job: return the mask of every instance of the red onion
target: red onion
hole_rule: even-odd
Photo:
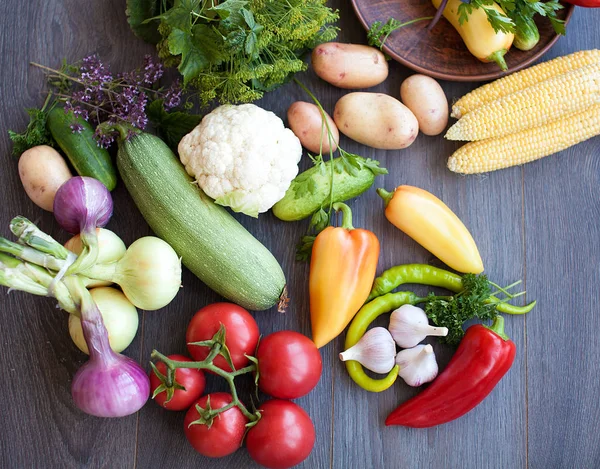
[[[103,322],[101,314],[89,293],[79,282],[70,289],[81,301],[81,321],[84,335],[90,354],[90,360],[79,369],[73,379],[71,388],[72,396],[77,407],[88,414],[100,417],[121,417],[135,413],[146,403],[150,392],[150,384],[148,376],[138,363],[133,360],[115,352],[111,349],[108,338],[108,334]]]
[[[60,186],[55,196],[53,209],[56,220],[68,233],[77,234],[105,226],[112,216],[113,206],[112,198],[107,188],[98,180],[88,177],[77,176],[70,179]]]
[[[79,233],[83,246],[82,252],[72,265],[66,267],[66,272],[59,272],[56,278],[58,282],[64,274],[71,275],[84,271],[95,265],[98,255],[98,241],[96,228],[104,227],[112,217],[113,205],[112,198],[107,188],[98,180],[88,177],[73,177],[60,186],[55,196],[53,208],[55,217],[59,224],[67,231],[74,234]]]

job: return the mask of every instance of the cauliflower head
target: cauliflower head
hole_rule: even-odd
[[[203,118],[200,124],[182,139],[178,146],[180,158],[188,173],[195,178],[201,189],[218,204],[231,207],[234,211],[255,217],[268,210],[284,196],[292,181],[298,173],[298,163],[302,154],[302,148],[299,140],[290,129],[285,128],[282,120],[272,112],[263,109],[253,104],[224,105],[217,108]]]

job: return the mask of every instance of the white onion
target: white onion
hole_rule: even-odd
[[[120,352],[126,349],[133,340],[136,334],[139,321],[137,309],[129,301],[122,292],[113,288],[103,287],[90,290],[91,295],[102,315],[103,321],[108,333],[109,342],[113,351]],[[89,351],[84,338],[80,318],[71,314],[68,321],[68,327],[71,338],[77,347],[83,352],[89,355]]]

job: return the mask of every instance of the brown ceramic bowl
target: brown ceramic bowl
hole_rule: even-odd
[[[406,26],[392,33],[384,45],[384,51],[397,61],[418,72],[440,79],[454,81],[481,81],[492,80],[527,67],[546,53],[559,38],[548,20],[538,15],[536,21],[540,34],[540,41],[532,50],[524,52],[512,47],[505,57],[509,69],[505,73],[494,63],[483,63],[470,54],[456,30],[442,17],[431,32],[427,32],[428,20]],[[392,16],[402,23],[415,18],[433,16],[436,11],[430,0],[352,0],[353,7],[362,25],[368,30],[371,24],[376,21],[386,22]],[[568,22],[575,6],[567,4],[557,15]]]

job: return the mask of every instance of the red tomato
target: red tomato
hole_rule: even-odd
[[[183,386],[186,390],[176,389],[171,399],[166,403],[167,391],[159,392],[154,398],[157,403],[166,409],[176,411],[188,409],[192,403],[198,399],[204,391],[205,385],[205,376],[201,369],[181,368],[176,370],[175,375],[175,382]],[[150,373],[151,395],[162,384],[160,380],[151,369]],[[177,361],[191,362],[192,360],[186,356],[174,354],[168,356],[168,358]],[[155,365],[159,371],[166,376],[167,368],[163,362],[159,362]]]
[[[188,411],[184,420],[184,431],[187,438],[196,451],[205,456],[217,458],[226,456],[233,453],[241,446],[245,432],[248,420],[242,413],[239,408],[235,406],[222,413],[215,416],[210,428],[204,424],[190,424],[200,418],[196,405],[206,409],[209,397],[211,410],[223,407],[233,401],[230,393],[218,392],[202,396]]]
[[[254,461],[270,469],[285,469],[296,465],[305,460],[311,452],[315,442],[315,430],[311,419],[303,409],[294,403],[289,401],[275,399],[266,402],[260,406],[261,418],[255,426],[251,427],[246,436],[246,444],[248,452]]]
[[[318,349],[312,341],[302,334],[291,331],[280,331],[269,335],[260,341],[257,352],[259,375],[258,385],[262,391],[274,397],[282,399],[293,399],[303,396],[312,390],[319,381],[322,370],[322,360]]]
[[[232,359],[233,364],[237,370],[244,367],[250,362],[243,354],[254,355],[259,336],[259,331],[256,322],[247,310],[237,305],[230,303],[214,303],[199,310],[192,318],[187,328],[186,337],[189,353],[195,360],[200,361],[205,359],[210,351],[208,347],[202,346],[188,345],[192,342],[197,342],[211,339],[218,331],[222,323],[226,329],[226,343]],[[232,371],[223,356],[219,355],[214,359],[213,364],[223,370]]]

